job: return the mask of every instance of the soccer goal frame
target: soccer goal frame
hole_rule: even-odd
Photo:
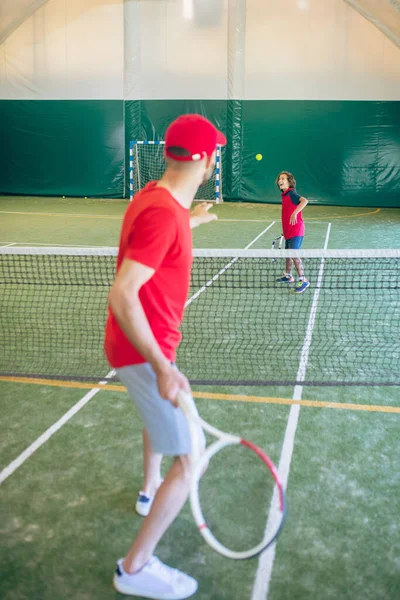
[[[156,180],[160,178],[165,167],[164,150],[165,140],[152,141],[148,140],[132,140],[129,144],[129,178],[130,202],[136,193],[146,185],[149,181]],[[222,193],[222,173],[221,146],[217,144],[215,171],[209,182],[199,188],[196,199],[202,199],[219,204],[223,202]]]

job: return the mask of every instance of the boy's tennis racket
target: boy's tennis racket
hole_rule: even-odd
[[[190,500],[193,516],[201,534],[207,543],[220,554],[232,559],[246,559],[257,555],[270,546],[281,532],[284,524],[286,513],[286,505],[285,494],[274,465],[270,458],[256,445],[237,436],[223,432],[204,421],[199,415],[195,404],[191,395],[181,390],[178,395],[178,403],[188,420],[191,434],[192,450],[191,458],[192,464],[192,477],[190,493]],[[219,542],[212,533],[205,522],[200,505],[199,494],[199,481],[210,459],[218,452],[227,446],[239,444],[253,451],[263,462],[267,467],[277,487],[279,498],[280,519],[278,524],[273,532],[267,531],[263,539],[259,544],[248,550],[239,552],[231,550]],[[204,454],[203,434],[202,429],[218,439],[205,449]]]
[[[271,248],[272,250],[275,249],[281,250],[282,249],[283,239],[283,232],[279,237],[275,238],[272,242]],[[274,258],[273,257],[272,262],[274,262],[278,259]]]

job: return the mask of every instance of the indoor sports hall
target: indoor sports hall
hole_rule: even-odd
[[[193,269],[176,363],[187,376],[201,417],[219,429],[249,439],[272,459],[286,493],[287,513],[283,529],[273,544],[253,558],[235,561],[216,552],[201,538],[188,502],[156,549],[158,558],[198,579],[197,600],[397,600],[400,596],[400,488],[399,461],[400,384],[400,3],[392,0],[2,0],[0,8],[0,426],[1,599],[7,600],[104,600],[124,598],[111,585],[116,560],[125,554],[142,522],[134,507],[143,480],[141,420],[125,389],[106,360],[103,349],[108,293],[113,282],[123,215],[138,191],[164,173],[165,129],[181,114],[201,113],[227,136],[227,146],[217,148],[215,172],[195,197],[210,202],[217,219],[193,230]],[[199,488],[201,505],[208,527],[223,544],[238,552],[257,545],[280,520],[276,489],[261,462],[241,446],[226,448],[213,458]],[[276,179],[283,170],[294,174],[298,194],[309,201],[303,211],[305,234],[301,250],[285,250],[281,220],[282,202]],[[301,258],[310,287],[296,294],[296,282],[280,283],[290,253]],[[172,461],[165,458],[163,474]]]

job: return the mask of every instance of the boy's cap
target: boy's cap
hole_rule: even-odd
[[[225,145],[227,141],[225,135],[216,128],[211,122],[201,115],[195,114],[187,114],[179,117],[171,123],[166,132],[165,139],[165,154],[175,160],[182,161],[196,161],[200,160],[205,156],[210,156],[215,150],[218,145]],[[179,147],[187,150],[189,154],[186,156],[176,156],[168,150],[174,147]]]

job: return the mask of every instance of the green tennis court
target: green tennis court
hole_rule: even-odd
[[[159,558],[183,569],[199,579],[198,600],[265,599],[272,600],[322,598],[389,600],[398,598],[400,486],[398,470],[399,387],[382,375],[379,385],[349,385],[335,371],[329,385],[307,385],[307,377],[295,381],[315,293],[313,286],[299,299],[272,287],[265,296],[253,286],[251,304],[258,295],[257,313],[264,312],[274,322],[264,334],[278,338],[283,327],[290,341],[287,351],[276,350],[275,359],[289,355],[287,370],[297,385],[235,384],[192,385],[202,417],[218,427],[250,438],[270,455],[287,481],[289,511],[286,526],[275,548],[256,559],[240,562],[223,559],[206,546],[196,530],[187,505],[159,546]],[[2,580],[0,584],[1,598],[71,598],[82,599],[119,597],[110,586],[114,559],[123,555],[141,521],[134,511],[135,496],[141,484],[141,425],[123,387],[114,380],[99,388],[95,380],[57,379],[57,373],[30,370],[40,346],[30,356],[27,340],[18,373],[3,376],[0,386],[2,400],[1,445]],[[4,197],[0,199],[0,242],[3,247],[91,247],[116,246],[126,201]],[[231,450],[207,472],[202,488],[205,513],[225,543],[251,545],[265,528],[272,490],[263,489],[260,466]],[[400,209],[308,206],[305,217],[307,230],[305,249],[399,249]],[[279,205],[225,204],[214,206],[219,220],[194,232],[195,248],[270,250],[272,239],[280,234]],[[308,357],[315,381],[323,381],[328,369],[316,361],[323,355],[323,327],[330,327],[324,315],[332,313],[333,291],[320,296],[316,308],[315,333]],[[398,324],[400,297],[389,277],[375,295],[369,293],[363,306],[366,315],[383,312]],[[218,309],[211,318],[218,321],[231,306],[243,313],[243,298],[234,290],[224,290],[224,296],[203,294],[188,307],[188,312],[198,304]],[[392,341],[386,348],[378,348],[366,368],[396,374],[396,348]],[[27,331],[50,314],[30,299],[23,312]],[[63,352],[80,353],[75,337],[68,348],[68,332],[79,331],[85,344],[85,320],[65,324]],[[72,288],[60,294],[54,285],[50,303],[60,310],[74,294]],[[245,363],[252,355],[235,328],[227,347],[237,345]],[[365,340],[379,338],[381,320],[369,317]],[[220,347],[210,358],[210,371],[225,360]],[[353,298],[338,296],[337,312],[341,313]],[[326,351],[326,362],[340,357],[339,347]],[[23,339],[23,327],[16,336],[14,352]],[[205,329],[207,314],[197,327],[198,336]],[[353,360],[347,354],[348,372],[362,353]],[[195,330],[186,331],[188,347]],[[32,273],[36,280],[43,276],[44,269]],[[254,324],[242,317],[250,330]],[[351,326],[348,321],[340,335]],[[379,280],[382,267],[375,271]]]

